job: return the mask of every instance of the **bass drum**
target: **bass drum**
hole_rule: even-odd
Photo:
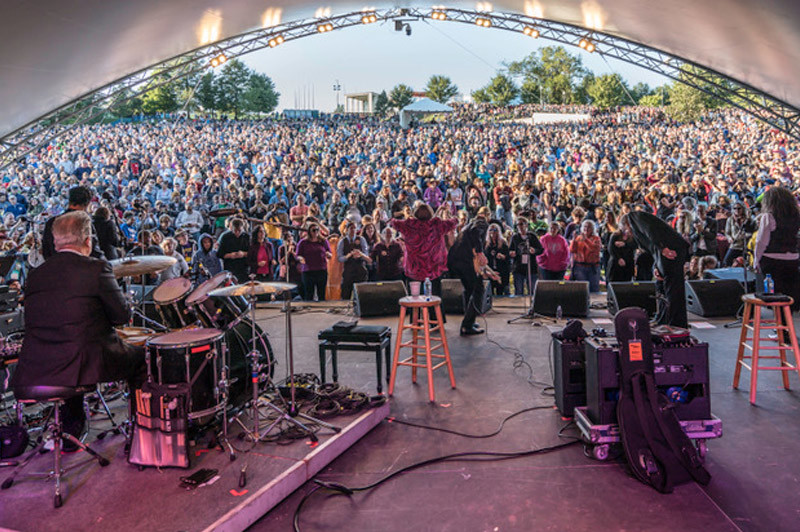
[[[248,319],[242,319],[225,332],[225,340],[229,354],[231,379],[233,381],[230,385],[230,404],[234,406],[240,406],[252,398],[251,377],[251,362],[247,356],[252,349],[252,341],[253,333],[252,322]],[[255,328],[256,342],[256,350],[260,353],[259,362],[262,366],[262,374],[268,374],[271,380],[274,373],[275,361],[271,344],[266,333],[256,324]]]

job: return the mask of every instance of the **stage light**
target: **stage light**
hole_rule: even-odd
[[[478,25],[482,27],[489,27],[493,24],[489,18],[479,17],[475,19],[476,26],[477,25]]]
[[[587,52],[591,53],[595,51],[596,49],[596,48],[595,44],[590,41],[587,44],[586,48],[585,48]]]
[[[220,54],[211,59],[210,64],[213,68],[215,68],[221,65],[227,61],[227,58],[224,53],[220,53]]]
[[[362,18],[361,20],[363,24],[369,24],[373,23],[377,21],[377,17],[374,12],[369,14],[365,14]]]
[[[536,28],[530,27],[526,27],[522,30],[524,34],[533,38],[538,38],[540,34],[540,33]]]
[[[325,23],[317,26],[317,28],[318,32],[322,33],[332,31],[333,27],[334,26],[330,23]]]
[[[285,38],[281,35],[279,35],[268,41],[268,45],[273,48],[283,43]]]
[[[582,38],[579,42],[578,44],[580,48],[585,49],[587,48],[588,42],[585,38]]]
[[[431,18],[435,20],[439,20],[442,21],[447,19],[447,15],[445,12],[441,11],[433,11],[431,14]]]

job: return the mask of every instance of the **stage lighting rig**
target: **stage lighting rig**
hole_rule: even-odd
[[[431,14],[431,18],[435,20],[443,21],[447,19],[447,15],[446,12],[439,10],[433,10]]]
[[[224,53],[219,53],[218,55],[211,59],[210,64],[211,67],[216,68],[220,66],[226,62],[227,58]]]
[[[373,11],[372,13],[368,13],[363,15],[361,20],[363,24],[369,24],[373,23],[377,21],[377,16]]]
[[[327,23],[323,23],[318,25],[317,28],[318,32],[322,33],[327,32],[329,32],[333,30],[333,25],[329,22]]]
[[[583,49],[590,53],[592,53],[596,50],[596,46],[588,37],[584,37],[579,41],[578,46]]]
[[[273,48],[281,44],[285,41],[284,37],[281,35],[279,35],[269,40],[268,43],[269,47]]]
[[[487,28],[492,26],[492,24],[491,19],[484,17],[477,17],[475,20],[475,24],[482,27],[486,27]]]
[[[523,33],[528,36],[533,38],[537,38],[541,35],[540,34],[539,30],[533,27],[527,26],[523,29]]]

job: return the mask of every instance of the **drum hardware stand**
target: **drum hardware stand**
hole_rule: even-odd
[[[108,433],[123,434],[127,440],[128,433],[127,435],[128,428],[125,422],[117,423],[114,418],[114,414],[112,413],[104,396],[100,389],[100,385],[98,383],[95,393],[97,396],[99,405],[103,407],[102,408],[112,425],[112,427],[101,432],[95,437],[98,439],[103,439]]]
[[[222,360],[222,369],[220,381],[218,385],[219,392],[222,397],[222,401],[223,405],[222,412],[223,417],[221,431],[217,436],[217,440],[223,451],[227,450],[230,461],[234,461],[236,457],[235,451],[229,440],[228,433],[228,401],[229,383],[228,374],[229,368],[228,359],[229,353],[225,342],[223,339],[222,346],[223,355]]]

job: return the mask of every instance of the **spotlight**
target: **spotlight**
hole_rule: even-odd
[[[524,34],[533,38],[538,38],[540,34],[540,33],[536,28],[530,27],[526,27],[522,30]]]
[[[285,39],[282,35],[279,35],[268,41],[268,45],[273,48],[283,43]]]
[[[590,41],[591,42],[588,42],[586,47],[585,50],[590,53],[594,52],[596,49],[596,48],[595,44]]]
[[[322,33],[331,31],[333,29],[333,25],[330,23],[325,23],[317,26],[317,28],[318,32]]]
[[[475,24],[480,26],[489,28],[492,24],[490,18],[479,17],[475,19]]]
[[[221,65],[227,61],[227,57],[223,54],[225,53],[220,53],[220,54],[211,59],[210,64],[213,68],[215,68]]]
[[[377,21],[377,16],[373,13],[363,15],[361,20],[363,24],[369,24],[373,23]]]
[[[407,36],[411,36],[412,32],[412,29],[410,25],[406,23],[405,28],[405,32]]]
[[[441,11],[433,11],[431,14],[431,18],[435,20],[439,20],[442,21],[447,19],[447,15],[445,12]]]

